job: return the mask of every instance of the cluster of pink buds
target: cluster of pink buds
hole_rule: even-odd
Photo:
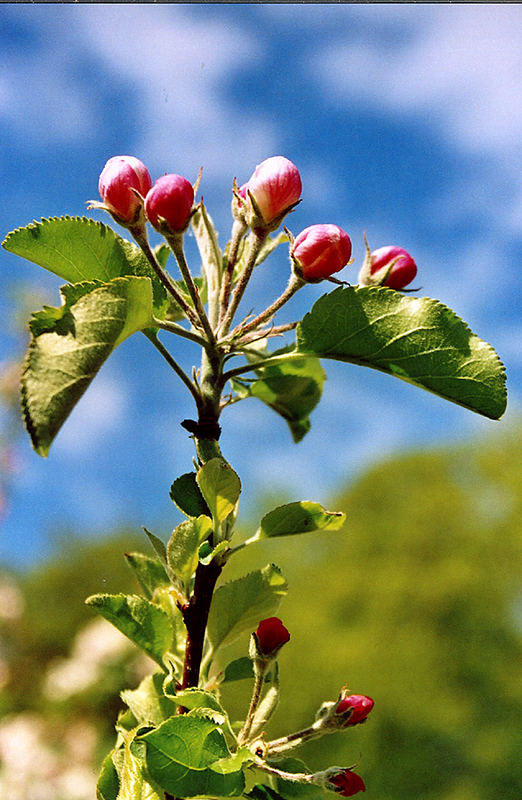
[[[194,189],[188,180],[181,175],[173,174],[162,175],[153,186],[150,175],[145,165],[138,159],[132,156],[117,156],[108,160],[100,176],[99,183],[99,191],[103,202],[102,207],[111,213],[117,222],[127,227],[143,223],[141,216],[143,211],[154,228],[166,233],[176,233],[184,230],[189,222],[194,200]]]

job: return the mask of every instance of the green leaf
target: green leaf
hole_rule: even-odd
[[[345,522],[346,516],[343,512],[330,512],[323,508],[320,504],[308,501],[294,502],[275,508],[264,516],[261,521],[260,526],[254,538],[259,539],[298,534],[322,530],[339,530]]]
[[[124,554],[127,562],[134,572],[148,600],[152,598],[155,590],[160,587],[169,586],[170,582],[163,565],[157,558],[151,557],[138,552]]]
[[[384,287],[343,287],[321,297],[297,327],[297,352],[354,363],[382,371],[407,381],[490,418],[498,419],[506,408],[505,370],[502,363],[491,346],[477,337],[453,311],[436,300],[409,296]]]
[[[170,497],[179,510],[188,517],[198,517],[202,515],[210,516],[211,513],[204,499],[196,479],[196,473],[192,472],[183,474],[172,483],[170,490]]]
[[[241,633],[254,631],[261,619],[273,615],[287,591],[287,584],[278,567],[269,563],[261,570],[254,571],[240,578],[222,585],[215,592],[211,606],[208,623],[208,635],[214,650],[235,640]]]
[[[63,216],[58,218],[43,219],[9,233],[3,243],[5,249],[39,265],[71,283],[96,280],[107,282],[114,278],[126,276],[142,276],[150,278],[153,286],[154,305],[157,316],[162,316],[161,309],[166,308],[166,292],[141,250],[135,245],[119,236],[111,227],[88,218]]]
[[[253,662],[248,656],[244,656],[230,662],[226,667],[224,672],[223,683],[246,679],[250,679],[254,677]]]
[[[118,775],[112,759],[113,751],[104,758],[101,770],[98,780],[96,790],[96,796],[97,800],[117,800],[120,785]]]
[[[22,400],[25,422],[35,450],[42,456],[47,455],[54,437],[109,355],[127,337],[150,325],[152,310],[151,284],[147,278],[130,277],[117,279],[102,285],[84,284],[80,286],[62,288],[63,305],[58,309],[48,309],[36,315],[33,325],[33,336],[30,343],[22,375]]]
[[[241,490],[240,479],[230,465],[222,457],[216,457],[205,463],[197,473],[197,482],[215,522],[223,522],[235,509]]]
[[[173,532],[167,547],[167,558],[170,571],[180,582],[187,596],[190,580],[196,569],[199,559],[199,548],[201,544],[212,532],[212,520],[208,517],[203,515],[196,518],[192,518],[178,525]]]
[[[282,795],[278,794],[275,790],[263,784],[255,784],[249,792],[246,792],[244,796],[252,800],[284,800]]]
[[[94,608],[113,625],[142,649],[163,668],[163,656],[170,650],[173,634],[168,615],[157,605],[137,595],[123,595],[97,594],[87,598],[86,603]]]
[[[168,569],[167,552],[166,547],[163,541],[158,537],[154,534],[149,531],[143,525],[143,530],[150,542],[152,546],[159,558],[161,563]]]
[[[162,789],[153,787],[146,774],[145,757],[146,753],[142,742],[136,742],[134,730],[125,737],[124,747],[119,751],[118,768],[120,787],[117,800],[164,800]]]
[[[222,732],[215,722],[206,718],[184,715],[170,718],[158,728],[139,737],[146,743],[147,753],[147,767],[152,778],[166,791],[178,797],[209,796],[239,796],[245,787],[242,766],[248,756],[242,750],[235,756],[231,756]]]
[[[254,397],[259,399],[283,417],[287,422],[295,442],[300,441],[311,428],[309,416],[321,398],[323,384],[327,377],[318,358],[303,358],[276,365],[263,367],[256,370],[257,379],[253,380],[236,379],[231,382],[233,390],[242,398]],[[264,353],[265,357],[270,354]]]
[[[165,677],[163,673],[155,673],[144,678],[136,690],[125,690],[121,692],[121,699],[129,708],[138,723],[149,723],[158,727],[162,722],[175,714],[177,707],[175,703],[163,693],[163,682]]]

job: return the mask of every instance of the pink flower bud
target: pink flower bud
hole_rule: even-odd
[[[393,289],[402,289],[414,279],[417,273],[417,267],[414,261],[407,251],[397,246],[385,246],[376,250],[371,253],[371,262],[370,271],[372,275],[381,269],[390,264],[393,260],[398,259],[383,284]]]
[[[138,159],[132,156],[116,156],[109,159],[100,175],[99,182],[99,192],[106,207],[112,214],[124,223],[132,223],[141,207],[141,201],[132,190],[137,190],[142,196],[146,195],[153,184],[150,175],[144,164]]]
[[[302,187],[300,175],[296,166],[289,160],[281,156],[275,156],[265,160],[257,166],[246,187],[255,204],[255,211],[260,215],[262,223],[266,225],[277,222],[300,201]]]
[[[273,656],[290,638],[290,634],[279,618],[275,617],[271,617],[261,621],[257,627],[256,634],[259,650],[263,656]]]
[[[361,777],[350,769],[346,768],[333,775],[329,775],[327,787],[344,797],[350,797],[361,791],[365,791],[366,787]]]
[[[353,726],[364,721],[374,706],[374,701],[370,698],[366,696],[353,694],[343,698],[336,704],[335,711],[335,715],[347,715],[346,720],[343,724],[343,727]]]
[[[318,281],[328,277],[344,268],[350,259],[351,253],[351,241],[349,236],[338,226],[331,224],[317,224],[306,228],[295,238],[291,250],[291,254],[297,273],[306,281]]]
[[[166,222],[172,233],[184,230],[189,220],[194,200],[194,191],[190,182],[181,175],[173,174],[167,174],[158,179],[148,193],[145,200],[145,208],[148,219],[156,229],[161,230],[162,226],[161,218]]]

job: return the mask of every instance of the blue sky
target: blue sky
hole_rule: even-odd
[[[301,169],[304,200],[288,221],[294,234],[314,222],[334,222],[352,237],[355,261],[345,278],[355,280],[363,254],[362,233],[365,229],[373,248],[392,243],[406,248],[418,262],[421,293],[444,301],[495,347],[508,367],[509,411],[497,424],[389,377],[347,365],[329,363],[323,402],[312,416],[312,430],[299,446],[293,445],[285,423],[254,399],[232,407],[223,417],[223,451],[244,480],[244,516],[257,507],[267,511],[268,494],[325,502],[364,465],[399,449],[482,436],[510,425],[519,417],[521,385],[520,265],[522,258],[522,106],[522,8],[516,4],[211,4],[120,4],[9,4],[0,6],[0,172],[2,184],[1,234],[44,216],[85,214],[85,201],[97,198],[97,177],[110,155],[133,154],[144,160],[154,178],[166,172],[180,172],[192,180],[203,165],[201,192],[225,244],[230,232],[229,202],[232,177],[244,182],[259,162],[271,155],[286,155]],[[191,468],[192,444],[178,422],[193,413],[189,399],[143,336],[134,336],[110,358],[57,437],[47,461],[32,453],[27,436],[17,441],[0,539],[0,561],[26,565],[44,557],[57,530],[100,534],[121,524],[145,525],[166,537],[178,520],[167,494],[172,479]],[[59,280],[3,251],[0,255],[0,309],[4,320],[13,320],[15,291],[25,287],[57,305]],[[278,251],[252,286],[247,302],[260,310],[285,287],[288,274],[287,255]],[[291,319],[303,314],[325,287],[311,287],[292,300]],[[5,330],[0,336],[1,362],[19,353],[20,338]],[[181,348],[179,358],[189,368],[196,355],[190,344]],[[0,418],[4,439],[10,423],[6,415]]]

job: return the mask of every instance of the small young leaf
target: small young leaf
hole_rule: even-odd
[[[143,526],[143,530],[146,535],[159,558],[161,563],[166,567],[168,567],[167,554],[166,546],[162,540],[154,534],[149,531]]]
[[[321,297],[298,326],[296,334],[297,352],[367,366],[387,373],[425,389],[483,415],[495,419],[502,415],[506,406],[505,371],[502,363],[491,346],[477,337],[453,311],[436,300],[409,296],[385,287],[343,287]]]
[[[277,609],[282,598],[287,593],[287,584],[278,567],[269,564],[262,569],[252,572],[238,579],[224,584],[216,590],[212,601],[208,623],[208,635],[214,651],[219,647],[230,643],[245,631],[255,631],[260,620],[272,615]]]
[[[287,422],[295,442],[299,442],[311,428],[309,416],[321,398],[323,384],[327,377],[318,358],[304,358],[278,365],[263,367],[256,370],[257,379],[249,381],[238,379],[231,381],[232,388],[241,398],[254,397],[259,399],[283,417]]]
[[[279,680],[279,673],[278,662],[274,661],[272,680],[263,698],[257,708],[254,717],[249,736],[254,737],[264,729],[275,711],[279,702],[280,691]]]
[[[162,687],[165,676],[161,673],[155,673],[144,678],[136,690],[125,690],[121,692],[121,699],[129,708],[138,723],[149,723],[155,726],[159,726],[164,721],[175,714],[177,706],[172,700],[164,695]]]
[[[202,201],[191,218],[191,226],[194,233],[200,254],[204,273],[207,277],[207,281],[214,276],[219,277],[222,271],[223,256],[218,243],[218,234],[208,213]],[[215,290],[217,287],[210,286],[210,291]]]
[[[196,479],[196,473],[191,472],[183,474],[172,483],[170,490],[170,497],[179,510],[188,517],[198,517],[201,515],[211,516],[211,513],[204,499]]]
[[[156,729],[143,735],[139,738],[146,743],[147,753],[146,760],[148,770],[153,780],[159,784],[164,790],[178,797],[211,796],[239,796],[245,787],[242,766],[248,756],[242,750],[237,756],[231,756],[226,744],[223,734],[215,722],[207,718],[186,715],[178,716],[169,719]]]
[[[170,581],[161,562],[156,558],[148,556],[138,552],[124,554],[127,562],[134,572],[147,598],[151,599],[156,589],[163,586],[170,586]]]
[[[345,522],[346,516],[343,512],[330,512],[323,508],[320,504],[308,501],[300,501],[287,504],[274,509],[263,517],[255,537],[259,539],[298,534],[321,530],[339,530]]]
[[[208,517],[203,515],[198,517],[187,520],[176,527],[172,534],[167,547],[167,558],[170,571],[179,579],[187,595],[189,582],[196,569],[199,559],[199,548],[201,544],[212,532],[212,520]]]
[[[215,522],[223,522],[234,510],[241,491],[240,479],[230,465],[223,458],[217,457],[205,463],[197,473],[197,482]]]
[[[122,595],[97,594],[87,598],[86,603],[94,608],[113,625],[142,649],[163,668],[163,656],[169,651],[172,642],[173,632],[168,616],[159,606],[137,595]]]
[[[96,790],[96,796],[97,800],[117,800],[120,784],[118,775],[112,759],[113,751],[105,757],[102,763],[101,771],[98,780]]]
[[[22,376],[22,400],[25,422],[35,450],[45,457],[56,434],[110,353],[127,337],[151,324],[152,305],[151,284],[147,278],[116,278],[108,284],[99,285],[87,284],[62,289],[63,304],[62,308],[43,311],[35,318],[33,337],[30,344]]]

